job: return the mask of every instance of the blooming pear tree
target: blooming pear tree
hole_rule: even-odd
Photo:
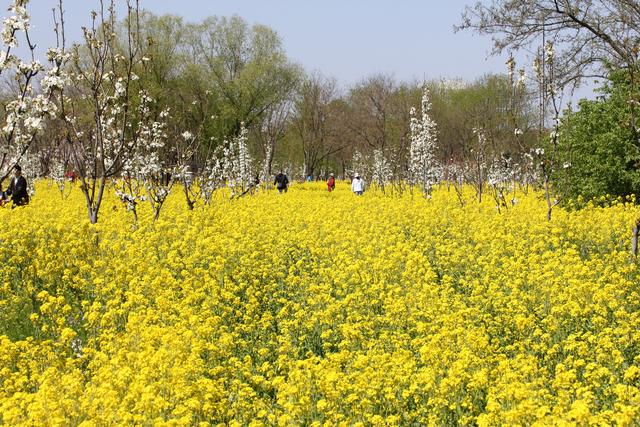
[[[132,211],[135,220],[137,220],[137,206],[139,202],[149,200],[156,221],[159,217],[161,209],[172,188],[174,181],[170,178],[171,169],[164,151],[167,137],[166,130],[166,123],[169,113],[167,109],[161,111],[156,118],[151,117],[151,105],[154,101],[144,92],[141,96],[141,102],[138,107],[139,115],[142,119],[139,126],[138,141],[131,153],[123,162],[122,171],[122,178],[116,182],[116,193],[126,205],[128,210]]]
[[[467,179],[474,187],[476,191],[476,195],[479,203],[481,203],[485,185],[485,178],[487,173],[486,152],[488,144],[488,140],[484,129],[479,127],[475,127],[472,132],[476,135],[477,141],[475,147],[470,149],[469,157],[471,164],[468,170],[469,176]]]
[[[176,147],[176,154],[177,162],[174,173],[174,179],[181,182],[187,204],[189,210],[193,210],[197,202],[201,197],[199,185],[199,176],[196,172],[202,173],[203,171],[194,171],[192,164],[195,157],[198,151],[199,145],[199,138],[189,131],[185,131],[177,138]]]
[[[392,180],[393,176],[393,172],[391,164],[382,151],[383,150],[374,150],[373,157],[372,173],[371,177],[372,181],[384,192],[385,190],[385,186]]]
[[[516,173],[512,158],[503,155],[498,158],[494,158],[489,168],[487,175],[487,180],[489,185],[492,190],[492,194],[499,214],[503,208],[507,208],[508,206],[505,194],[509,192],[509,185],[514,181]]]
[[[14,0],[9,8],[10,16],[3,21],[1,32],[4,46],[0,52],[0,76],[12,75],[17,84],[17,90],[12,98],[4,107],[4,121],[0,130],[0,187],[10,174],[12,169],[22,161],[38,135],[43,133],[47,120],[55,116],[58,109],[56,101],[67,82],[63,67],[68,58],[58,36],[58,46],[47,50],[48,65],[44,66],[36,58],[36,48],[29,37],[30,25],[30,16],[27,10],[28,0]],[[24,40],[29,52],[29,59],[23,60],[12,52]],[[34,86],[37,76],[41,76],[39,92]]]
[[[138,166],[139,177],[144,182],[147,198],[151,205],[154,215],[154,220],[158,220],[162,208],[176,181],[173,177],[176,173],[178,168],[167,154],[167,148],[166,118],[170,115],[167,109],[161,111],[157,120],[148,117],[149,113],[148,106],[143,102],[146,112],[141,112],[142,117],[147,118],[141,124],[140,137],[137,144],[134,157]]]
[[[351,165],[351,174],[355,176],[355,175],[359,175],[365,179],[365,181],[369,179],[371,175],[369,162],[366,158],[360,151],[356,150],[353,155]]]
[[[70,191],[71,187],[69,184],[69,179],[64,175],[67,169],[64,160],[64,156],[58,156],[56,152],[56,156],[52,158],[49,164],[49,177],[55,184],[60,192],[62,199],[66,199],[70,195]]]
[[[453,185],[455,191],[459,202],[461,206],[465,205],[464,191],[465,178],[467,174],[467,164],[464,162],[456,162],[450,161],[445,167],[446,178],[449,185]]]
[[[441,166],[436,156],[437,142],[437,125],[430,115],[431,107],[428,90],[425,86],[423,90],[421,104],[421,111],[419,117],[415,107],[410,110],[410,132],[411,136],[409,164],[408,172],[409,174],[409,182],[412,187],[416,186],[421,187],[424,197],[430,197],[432,186],[438,182],[438,178],[440,174]]]
[[[250,189],[254,188],[255,184],[253,176],[252,158],[248,148],[248,131],[242,122],[239,134],[223,144],[222,155],[222,175],[225,179],[231,191],[231,198],[246,194]]]
[[[178,164],[175,178],[182,182],[188,208],[192,211],[198,200],[202,200],[206,206],[210,205],[215,191],[228,185],[232,192],[232,197],[239,194],[244,194],[245,190],[251,188],[251,175],[247,172],[251,166],[251,160],[248,156],[248,149],[246,145],[247,131],[242,124],[240,135],[230,141],[225,141],[214,150],[201,150],[198,136],[188,131],[184,131],[181,136],[181,143],[177,145],[178,151]],[[201,165],[197,170],[193,170],[192,161],[198,158]],[[244,166],[240,160],[244,158]]]
[[[71,161],[70,156],[70,152],[66,144],[65,125],[59,120],[49,121],[47,128],[47,137],[45,141],[40,140],[39,146],[34,147],[34,152],[37,148],[42,166],[42,170],[46,177],[50,179],[50,184],[57,187],[63,200],[67,198],[71,193],[74,187],[75,175],[70,167]]]
[[[198,179],[199,181],[199,187],[200,195],[206,206],[211,204],[213,193],[218,189],[224,187],[225,183],[223,176],[223,162],[215,156],[208,160],[203,170]]]
[[[208,204],[210,197],[204,188],[213,188],[212,191],[218,188],[218,184],[221,179],[219,169],[214,174],[216,184],[210,185],[209,178],[212,174],[211,166],[219,161],[214,156],[220,154],[218,150],[212,148],[218,140],[214,137],[210,137],[208,144],[204,144],[205,129],[207,120],[213,120],[217,117],[209,111],[210,104],[195,98],[190,103],[190,110],[194,110],[197,105],[200,110],[197,120],[188,120],[186,115],[174,115],[171,128],[167,131],[168,137],[171,142],[171,149],[175,159],[175,165],[172,172],[175,181],[181,185],[188,209],[193,210],[199,201],[206,198]],[[207,89],[203,94],[208,96],[213,93]]]
[[[68,127],[68,143],[85,198],[88,216],[91,223],[96,223],[108,180],[118,177],[131,158],[140,152],[138,145],[148,140],[148,133],[154,126],[155,119],[147,110],[152,101],[140,81],[134,69],[143,66],[148,59],[142,50],[140,31],[137,27],[139,8],[138,2],[127,1],[129,19],[125,20],[125,38],[123,47],[117,38],[114,0],[106,8],[102,0],[99,12],[92,12],[92,28],[83,28],[84,45],[74,45],[71,72],[74,92],[64,97],[62,117]]]

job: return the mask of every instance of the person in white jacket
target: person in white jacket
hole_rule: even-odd
[[[362,195],[364,191],[364,180],[358,175],[360,174],[356,174],[352,182],[352,191],[357,195]]]

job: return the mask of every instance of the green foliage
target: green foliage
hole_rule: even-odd
[[[258,25],[249,26],[241,17],[209,17],[198,23],[188,23],[178,16],[169,15],[157,16],[145,11],[141,16],[139,22],[144,44],[141,48],[148,59],[143,66],[135,70],[139,78],[138,85],[145,88],[158,103],[160,109],[169,107],[172,111],[168,130],[173,140],[178,139],[185,130],[198,135],[205,150],[238,133],[242,122],[248,127],[259,126],[269,108],[290,98],[302,75],[302,70],[288,59],[276,32],[266,26]],[[124,47],[127,35],[123,25],[120,31],[120,42]]]
[[[579,104],[579,112],[567,111],[562,121],[556,149],[555,168],[552,179],[557,192],[565,200],[573,199],[590,200],[602,195],[623,196],[637,193],[640,187],[640,152],[631,124],[632,112],[630,104],[630,84],[617,74],[612,76],[612,80],[601,89],[602,96],[595,100],[582,100]]]
[[[535,121],[535,114],[530,97],[516,84],[512,84],[507,75],[489,74],[468,83],[456,80],[431,82],[428,84],[432,97],[434,118],[439,127],[439,139],[442,143],[444,158],[460,160],[468,156],[470,150],[478,150],[477,139],[473,129],[480,128],[485,131],[489,145],[485,148],[487,157],[498,157],[504,153],[526,152],[532,144]],[[515,135],[515,128],[521,131],[523,135]]]

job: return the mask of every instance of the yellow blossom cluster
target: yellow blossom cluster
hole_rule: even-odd
[[[286,195],[271,191],[232,200],[221,192],[210,205],[188,210],[179,192],[169,198],[158,221],[153,222],[151,209],[141,204],[138,223],[112,193],[107,196],[97,225],[89,225],[82,194],[77,188],[64,198],[50,182],[40,182],[30,206],[0,210],[0,425],[106,425],[308,425],[312,426],[357,425],[637,425],[640,419],[640,273],[629,249],[630,229],[640,212],[631,199],[569,212],[556,206],[551,223],[546,220],[546,202],[535,191],[517,194],[518,203],[498,212],[489,200],[478,205],[470,192],[463,206],[452,188],[441,187],[427,200],[417,194],[385,195],[372,190],[357,198],[343,182],[330,194],[323,184],[294,185]]]

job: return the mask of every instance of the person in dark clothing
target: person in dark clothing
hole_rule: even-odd
[[[21,206],[25,205],[29,203],[29,197],[27,191],[27,183],[26,179],[22,176],[21,172],[21,168],[18,164],[14,168],[14,175],[6,192],[7,195],[10,196],[14,206]]]
[[[280,172],[276,175],[275,179],[274,184],[280,193],[286,193],[288,189],[289,179],[288,181],[287,175],[281,172]]]

